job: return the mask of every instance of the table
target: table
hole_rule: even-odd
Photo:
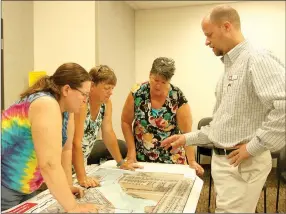
[[[170,203],[177,207],[181,206],[181,212],[186,213],[194,213],[199,199],[203,184],[203,181],[195,175],[195,170],[191,169],[188,165],[166,164],[141,162],[140,165],[145,167],[142,169],[136,169],[136,173],[118,169],[114,160],[106,162],[99,166],[97,165],[91,165],[86,167],[87,174],[91,175],[94,173],[100,173],[103,178],[100,188],[91,188],[95,191],[97,196],[99,194],[98,189],[104,194],[102,198],[107,199],[108,203],[112,202],[112,205],[114,205],[113,212],[144,212],[142,209],[130,208],[130,206],[134,205],[134,207],[138,206],[151,207],[159,212],[161,212],[170,206]],[[149,187],[157,186],[160,190],[164,187],[170,185],[179,185],[180,181],[182,183],[178,187],[191,187],[189,192],[184,188],[184,191],[179,191],[182,197],[178,198],[178,192],[167,192],[162,198],[166,195],[165,199],[161,199],[151,206],[150,205],[150,201],[154,203],[149,197],[145,204],[144,198],[142,206],[142,199],[135,198],[130,198],[130,194],[123,193],[121,189],[126,189],[126,185],[131,185],[126,181],[132,181],[137,188],[145,184],[144,188]],[[56,201],[47,189],[36,196],[6,211],[6,212],[37,213],[44,211],[53,212],[60,212],[59,208],[51,208]],[[132,199],[133,201],[127,206],[119,209],[115,208],[119,203],[122,207],[122,202],[116,202],[117,199],[126,202]],[[192,180],[192,187],[186,185],[185,179]],[[110,189],[116,189],[114,185],[119,186],[119,182],[122,187],[111,193]],[[182,176],[184,180],[174,181],[175,177],[179,178],[178,176]],[[105,203],[105,201],[97,198],[96,200]],[[158,196],[158,191],[154,192],[154,196]],[[108,210],[104,210],[104,212],[110,212],[110,207]],[[76,186],[77,179],[73,179]],[[118,183],[114,184],[114,180],[118,180]],[[178,204],[174,201],[177,198]],[[140,202],[136,202],[136,200],[141,200]],[[131,191],[135,188],[132,186]],[[138,177],[140,181],[138,185]],[[165,201],[165,205],[161,205]],[[185,203],[181,202],[185,199]],[[122,180],[122,174],[124,175]],[[163,181],[167,179],[165,183]],[[174,194],[174,200],[172,194]],[[150,197],[152,194],[152,190],[151,192]],[[153,175],[155,176],[153,180]]]

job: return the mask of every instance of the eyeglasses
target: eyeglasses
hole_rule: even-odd
[[[86,93],[77,88],[74,89],[78,91],[81,93],[82,97],[83,95],[88,101],[89,97],[89,93]]]

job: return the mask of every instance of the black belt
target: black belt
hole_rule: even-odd
[[[213,150],[216,155],[228,155],[233,151],[237,149],[226,149],[218,148],[214,147]]]

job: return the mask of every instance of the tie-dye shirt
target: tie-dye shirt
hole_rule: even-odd
[[[43,182],[43,178],[40,172],[37,161],[33,140],[32,141],[31,125],[28,117],[29,105],[35,100],[43,96],[50,96],[54,98],[50,93],[44,92],[38,92],[18,101],[2,112],[2,114],[1,159],[2,164],[1,167],[1,185],[21,193],[30,194],[39,188]],[[69,116],[68,112],[64,112],[63,115],[62,138],[62,144],[63,146],[67,139],[67,125]]]

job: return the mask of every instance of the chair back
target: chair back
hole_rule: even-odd
[[[280,157],[280,163],[279,168],[280,166],[279,172],[280,170],[280,176],[281,176],[283,181],[286,183],[286,146],[281,150]]]
[[[282,178],[282,181],[286,182],[286,147],[285,147],[279,151],[272,153],[271,154],[271,155],[273,159],[277,159],[277,169],[276,167],[277,174],[276,172],[278,179]]]
[[[209,125],[212,120],[212,117],[208,117],[204,118],[199,121],[197,129],[200,130],[201,128],[201,127]]]
[[[89,163],[87,164],[99,164],[101,160],[112,160],[113,158],[112,156],[106,147],[103,141],[104,140],[98,140],[95,142],[90,155],[87,162]],[[127,147],[125,141],[117,139],[118,143],[118,144],[122,157],[125,158],[127,154]]]
[[[199,164],[200,162],[200,155],[211,156],[212,156],[212,151],[213,145],[207,144],[208,145],[201,146],[197,146],[197,152],[196,159]],[[203,118],[199,121],[197,129],[200,130],[201,128],[201,127],[209,125],[212,120],[212,117],[205,117],[207,118]]]

